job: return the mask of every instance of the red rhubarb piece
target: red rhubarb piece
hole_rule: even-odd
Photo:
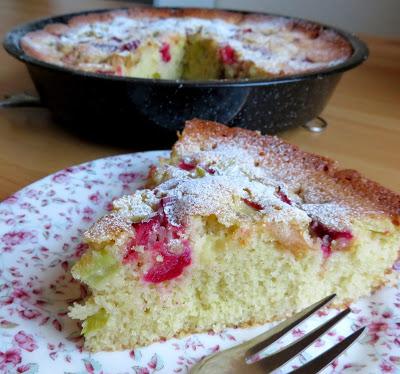
[[[161,47],[160,49],[160,53],[164,62],[169,62],[171,59],[170,49],[170,45],[169,44],[164,42]]]
[[[126,263],[134,262],[138,260],[138,252],[134,250],[137,245],[146,246],[149,242],[150,236],[155,229],[159,226],[158,217],[154,217],[146,222],[135,223],[131,226],[135,229],[135,235],[128,243],[126,248],[126,252],[123,258],[123,262]]]
[[[242,198],[242,199],[247,205],[256,210],[258,210],[258,211],[263,209],[263,206],[253,201],[249,200],[245,198]]]
[[[319,237],[322,241],[321,249],[325,258],[329,257],[331,253],[331,245],[333,240],[340,240],[343,242],[350,241],[353,237],[352,233],[346,230],[342,231],[337,230],[328,227],[320,222],[313,220],[310,224],[310,230],[315,236]]]
[[[145,275],[144,278],[145,281],[153,283],[159,283],[164,281],[173,279],[181,275],[185,267],[191,264],[190,248],[186,247],[182,254],[175,254],[167,252],[163,252],[159,254],[162,258],[162,262],[156,262],[149,270]]]
[[[187,162],[183,160],[181,160],[178,165],[179,168],[184,170],[187,171],[191,171],[195,169],[196,167],[196,163],[194,162]]]
[[[176,239],[180,239],[183,231],[183,226],[175,226],[170,223],[165,212],[165,207],[169,202],[168,198],[163,198],[161,202],[156,216],[145,222],[134,223],[132,226],[135,231],[135,235],[128,243],[123,261],[125,263],[137,262],[141,256],[139,252],[135,250],[137,246],[142,246],[144,251],[148,251],[151,253],[150,268],[143,277],[143,280],[148,282],[157,283],[172,279],[182,274],[185,267],[191,264],[191,252],[189,244],[187,240],[182,240],[183,251],[180,253],[175,253],[170,250],[171,240]]]
[[[277,192],[277,193],[281,200],[282,201],[290,205],[292,205],[292,202],[291,201],[285,193],[280,190],[280,191]]]
[[[131,41],[126,43],[120,46],[120,50],[123,51],[132,51],[136,50],[139,46],[140,45],[140,41],[138,40],[133,40]]]
[[[219,52],[221,60],[224,64],[231,65],[237,62],[237,60],[234,49],[231,46],[227,45],[223,47],[219,50]]]
[[[138,252],[134,250],[135,245],[135,238],[132,238],[128,243],[127,245],[126,252],[123,258],[123,262],[124,264],[136,262],[138,259]]]

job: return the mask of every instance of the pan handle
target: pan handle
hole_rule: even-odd
[[[39,97],[30,94],[24,93],[19,93],[21,94],[9,95],[5,96],[4,98],[0,100],[0,108],[21,107],[40,107],[44,106]]]

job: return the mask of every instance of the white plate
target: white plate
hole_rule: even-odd
[[[68,303],[81,296],[80,285],[71,281],[68,269],[84,249],[80,240],[82,232],[108,210],[112,200],[141,186],[148,171],[149,165],[157,163],[158,158],[166,152],[147,152],[102,159],[66,169],[49,176],[23,189],[0,204],[0,372],[22,373],[186,373],[195,362],[205,355],[229,347],[266,330],[270,325],[249,329],[230,329],[218,334],[198,334],[179,340],[175,339],[130,351],[91,354],[80,349],[82,344],[77,323],[66,316]],[[364,337],[336,362],[323,372],[328,373],[400,373],[400,294],[396,288],[387,288],[353,305],[353,313],[289,366],[305,361],[316,353],[321,352],[360,326],[368,323],[369,327]],[[329,311],[313,318],[294,331],[288,339],[301,335],[306,330],[337,312]]]

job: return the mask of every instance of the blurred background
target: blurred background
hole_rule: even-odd
[[[315,0],[205,0],[155,0],[154,4],[160,6],[178,6],[211,7],[271,12],[292,16],[296,16],[305,18],[336,26],[352,32],[388,36],[400,36],[400,0],[331,0],[327,1]]]

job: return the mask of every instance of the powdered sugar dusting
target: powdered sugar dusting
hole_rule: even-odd
[[[132,232],[130,221],[126,216],[123,216],[117,211],[103,217],[93,225],[90,229],[86,231],[84,236],[86,241],[95,242],[107,242],[112,240],[116,240],[120,236],[121,232]]]
[[[130,218],[133,222],[151,218],[155,214],[154,210],[156,207],[159,201],[154,195],[154,194],[147,190],[138,191],[131,195],[126,195],[119,199],[113,202],[113,206],[118,212],[119,216]]]
[[[304,209],[310,217],[324,223],[324,225],[338,229],[344,229],[349,227],[350,223],[349,218],[351,215],[351,208],[332,203],[323,203],[321,204],[302,204],[302,209]]]
[[[219,222],[227,226],[248,221],[261,221],[287,224],[293,222],[306,229],[313,218],[317,219],[327,225],[336,227],[350,224],[345,220],[348,210],[335,204],[305,204],[300,196],[281,180],[277,179],[275,170],[259,166],[251,148],[247,149],[240,147],[240,140],[237,140],[236,147],[229,143],[214,146],[212,142],[210,148],[203,150],[193,147],[191,152],[185,146],[185,153],[166,162],[159,166],[155,175],[158,184],[153,190],[147,189],[137,191],[132,195],[122,197],[114,202],[114,211],[108,220],[102,221],[93,228],[95,235],[100,235],[104,229],[103,224],[109,224],[110,220],[124,221],[126,225],[124,230],[133,222],[149,220],[157,211],[161,204],[170,224],[177,226],[187,223],[192,216],[206,216],[215,215]],[[185,166],[189,165],[191,170],[184,170],[178,166],[185,160]]]
[[[276,219],[286,223],[289,219],[286,201],[291,203],[292,212],[299,208],[308,218],[321,222],[326,226],[338,229],[348,228],[351,224],[352,219],[365,214],[382,214],[381,209],[376,209],[359,198],[355,198],[355,192],[350,184],[340,182],[335,175],[337,167],[335,162],[316,155],[304,152],[276,137],[262,136],[256,133],[238,129],[226,130],[223,126],[210,123],[206,127],[205,122],[194,120],[189,123],[182,140],[174,146],[175,157],[198,161],[204,168],[211,167],[218,171],[221,164],[223,175],[241,175],[247,177],[254,189],[256,182],[275,187],[282,198],[283,210],[267,213],[268,209],[263,209],[264,213],[268,215],[271,220]],[[261,192],[251,197],[253,201],[265,207],[277,207],[275,202],[262,201],[269,195]],[[297,220],[302,221],[298,215]]]
[[[311,222],[315,221],[327,227],[337,230],[351,230],[352,219],[366,213],[377,213],[372,209],[367,211],[361,200],[354,199],[354,191],[344,183],[338,188],[336,179],[329,174],[329,168],[334,168],[334,163],[321,157],[306,153],[274,137],[264,137],[240,130],[233,136],[225,134],[208,134],[189,130],[174,147],[171,158],[162,162],[151,177],[154,188],[139,190],[129,196],[122,197],[114,202],[114,211],[108,221],[101,221],[91,231],[100,237],[114,219],[113,226],[127,230],[132,222],[147,221],[162,209],[170,224],[177,226],[188,224],[193,216],[215,216],[220,223],[226,226],[248,224],[259,222],[297,226],[303,233],[307,233]]]

